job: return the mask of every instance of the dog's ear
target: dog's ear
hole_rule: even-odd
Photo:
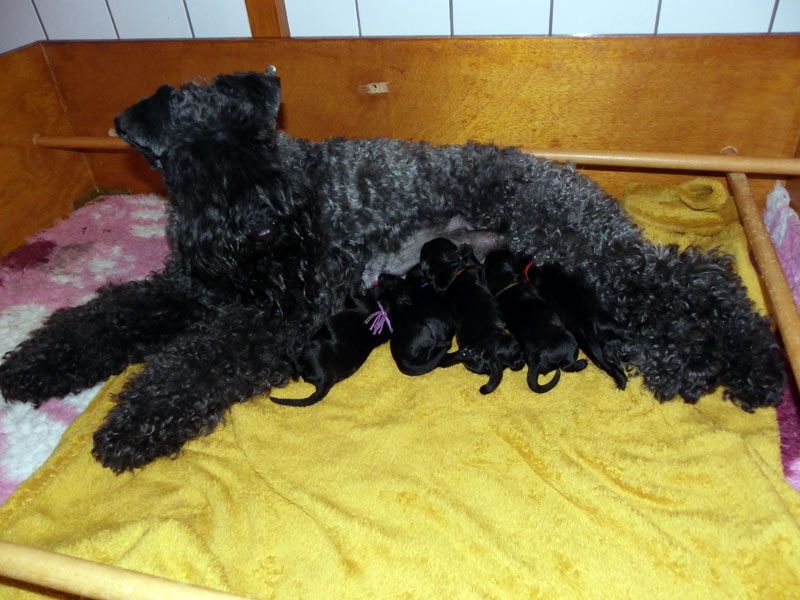
[[[229,75],[219,75],[214,80],[213,85],[226,95],[240,101],[248,102],[257,110],[262,112],[267,119],[272,122],[276,121],[281,99],[281,92],[280,79],[273,75],[251,72],[243,72]]]
[[[118,115],[114,120],[116,132],[118,136],[141,153],[154,168],[163,169],[163,158],[167,148],[168,136],[168,129],[170,121],[170,101],[174,90],[170,86],[164,85],[151,96],[140,101]]]

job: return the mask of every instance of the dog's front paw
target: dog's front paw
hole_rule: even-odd
[[[168,431],[164,429],[163,424],[153,419],[130,413],[125,405],[118,405],[110,413],[104,425],[95,432],[92,454],[101,464],[118,474],[141,467],[162,456],[177,455],[181,444],[169,444]]]
[[[29,402],[37,406],[49,398],[55,396],[62,396],[69,392],[60,380],[58,370],[45,368],[36,360],[30,360],[26,354],[17,351],[6,355],[3,362],[0,366],[0,393],[6,401],[14,401]]]

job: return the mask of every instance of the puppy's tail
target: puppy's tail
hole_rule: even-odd
[[[621,366],[618,364],[609,360],[606,355],[596,336],[590,336],[583,349],[586,354],[592,361],[595,364],[609,375],[614,381],[616,385],[620,390],[624,390],[627,384],[628,378]]]
[[[496,362],[492,362],[490,365],[490,377],[488,382],[479,388],[480,394],[486,395],[494,391],[501,383],[503,375],[503,367]]]
[[[560,370],[556,369],[554,374],[550,381],[543,385],[538,383],[538,376],[545,374],[540,372],[539,367],[539,361],[537,360],[534,364],[530,364],[527,374],[527,382],[531,390],[536,393],[546,393],[553,389],[558,383],[560,379]]]
[[[307,397],[302,399],[289,399],[270,396],[270,400],[274,403],[285,406],[298,407],[307,407],[317,403],[323,399],[329,392],[332,387],[332,383],[326,383],[316,389],[314,393]]]

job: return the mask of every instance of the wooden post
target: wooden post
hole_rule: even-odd
[[[796,383],[800,384],[800,316],[771,240],[756,205],[746,177],[743,173],[732,172],[727,174],[727,179],[732,190],[742,224],[752,253],[766,289]],[[729,154],[736,151],[731,149],[725,149],[722,153]]]
[[[245,0],[252,37],[290,37],[287,14],[284,0]]]

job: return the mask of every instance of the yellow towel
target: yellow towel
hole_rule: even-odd
[[[618,392],[609,378],[593,367],[579,374],[566,374],[555,391],[538,397],[527,390],[522,373],[509,373],[497,392],[485,398],[476,391],[485,379],[455,368],[416,378],[399,375],[383,346],[357,375],[337,386],[323,402],[309,409],[280,408],[262,397],[232,408],[225,424],[208,437],[190,442],[177,460],[162,459],[135,473],[115,476],[90,457],[91,438],[127,375],[112,379],[65,436],[52,458],[0,509],[0,538],[259,598],[561,598],[779,598],[796,596],[800,587],[800,496],[783,481],[774,410],[747,415],[715,393],[692,406],[677,402],[658,404],[634,378],[627,392]],[[629,199],[632,212],[639,220],[650,202],[657,219],[644,222],[652,238],[724,247],[747,259],[728,197],[711,207],[699,201],[721,194],[718,184],[695,182],[677,189],[632,188]],[[752,268],[744,259],[740,270],[758,297]],[[0,587],[0,597],[24,595],[17,587]],[[310,387],[298,383],[283,395],[302,395]],[[697,185],[714,193],[696,194]]]

